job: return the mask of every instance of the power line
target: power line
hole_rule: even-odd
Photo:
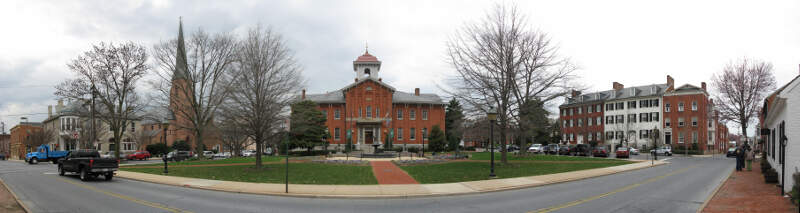
[[[22,86],[0,86],[0,89],[11,88],[27,88],[44,87],[54,87],[54,85],[26,85]]]
[[[40,115],[49,114],[47,113],[24,113],[22,114],[14,114],[4,115],[0,115],[0,116],[11,117],[19,116],[34,115]]]

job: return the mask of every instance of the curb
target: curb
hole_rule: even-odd
[[[0,177],[0,184],[1,184],[9,191],[12,196],[21,207],[22,207],[23,211],[27,212],[28,213],[32,213],[32,212],[18,197],[11,189],[8,185],[4,183],[4,182]]]
[[[698,208],[697,213],[699,213],[703,211],[713,197],[715,197],[718,192],[728,179],[732,176],[733,172],[733,170],[732,170],[727,177],[723,179],[710,196],[706,198],[706,199],[699,209]]]
[[[671,163],[666,161],[660,161],[660,164],[651,165],[619,171],[613,170],[607,173],[592,176],[578,177],[573,177],[538,183],[517,185],[506,187],[502,187],[487,189],[477,189],[471,188],[466,185],[463,186],[471,189],[475,191],[464,192],[442,193],[432,193],[430,192],[422,194],[388,195],[330,194],[314,194],[294,193],[272,192],[264,191],[260,192],[244,191],[233,189],[223,189],[210,186],[205,186],[176,183],[166,183],[153,180],[140,179],[119,175],[116,177],[132,180],[152,183],[156,184],[169,185],[182,187],[218,191],[236,193],[265,195],[289,197],[312,198],[372,198],[376,199],[385,198],[413,198],[434,197],[451,196],[471,194],[476,194],[529,188],[560,183],[568,182],[598,177],[659,166]],[[468,183],[466,182],[457,182],[448,184]],[[229,183],[237,183],[234,181],[225,181]],[[521,179],[526,177],[517,177]],[[529,177],[537,177],[535,176],[526,176]],[[200,180],[207,180],[205,179],[197,179]]]

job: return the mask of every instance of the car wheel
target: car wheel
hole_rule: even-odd
[[[88,173],[86,168],[81,168],[80,175],[80,180],[83,181],[88,181],[89,178]]]
[[[34,157],[34,159],[33,157],[30,161],[31,164],[38,164],[38,159]]]
[[[58,169],[59,176],[63,176],[65,175],[65,171],[63,169],[61,164],[60,166],[59,164]]]
[[[54,159],[51,161],[53,165],[54,164],[58,164],[58,160],[61,158],[58,158]]]
[[[109,172],[105,174],[104,173],[105,180],[108,181],[112,180],[113,176],[113,172]]]

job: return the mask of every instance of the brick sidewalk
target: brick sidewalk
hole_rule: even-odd
[[[5,185],[1,183],[0,184],[0,212],[15,213],[24,213],[25,211],[17,202],[15,198],[12,196],[11,192],[6,189]]]
[[[734,172],[725,182],[716,194],[712,198],[702,212],[714,213],[718,212],[722,213],[735,212],[798,212],[797,207],[791,204],[788,198],[781,197],[779,189],[775,184],[768,184],[764,182],[764,178],[760,171],[759,159],[753,161],[752,171],[748,171]]]
[[[374,176],[375,176],[379,184],[420,184],[404,171],[393,163],[389,161],[372,161],[370,163],[372,167]]]

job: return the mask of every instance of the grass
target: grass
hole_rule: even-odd
[[[353,185],[378,184],[372,172],[372,168],[368,166],[342,165],[338,165],[311,163],[292,163],[289,167],[290,171],[289,175],[290,183],[295,184],[346,184]],[[257,170],[252,165],[245,165],[214,167],[181,167],[169,168],[169,176],[175,176],[219,180],[247,182],[268,183],[284,183],[285,179],[285,164],[265,164],[263,169]],[[124,171],[137,172],[153,174],[162,174],[163,168],[120,168]]]
[[[190,161],[172,162],[168,163],[169,166],[184,165],[200,165],[219,164],[223,164],[246,163],[251,163],[255,164],[255,157],[231,157],[233,158],[214,160],[200,160]],[[262,156],[262,162],[274,162],[281,161],[285,157],[275,156]],[[129,166],[163,166],[163,162],[161,163],[152,164],[148,164],[128,165]]]
[[[595,158],[591,157],[569,156],[551,155],[537,154],[533,154],[522,156],[518,156],[512,153],[508,153],[508,160],[515,161],[573,161],[600,161],[619,162],[625,160],[621,160],[609,158]],[[489,152],[474,152],[470,158],[472,160],[490,160],[491,158]],[[501,153],[495,153],[494,159],[497,161],[501,159]]]
[[[400,167],[419,182],[424,184],[435,183],[444,183],[483,180],[488,180],[490,165],[484,162],[454,162],[450,163],[434,164],[406,166]],[[633,163],[629,161],[610,161],[603,163],[573,163],[565,164],[539,163],[531,162],[503,164],[499,163],[495,163],[495,173],[498,178],[508,178],[551,174],[581,170],[608,167]]]

